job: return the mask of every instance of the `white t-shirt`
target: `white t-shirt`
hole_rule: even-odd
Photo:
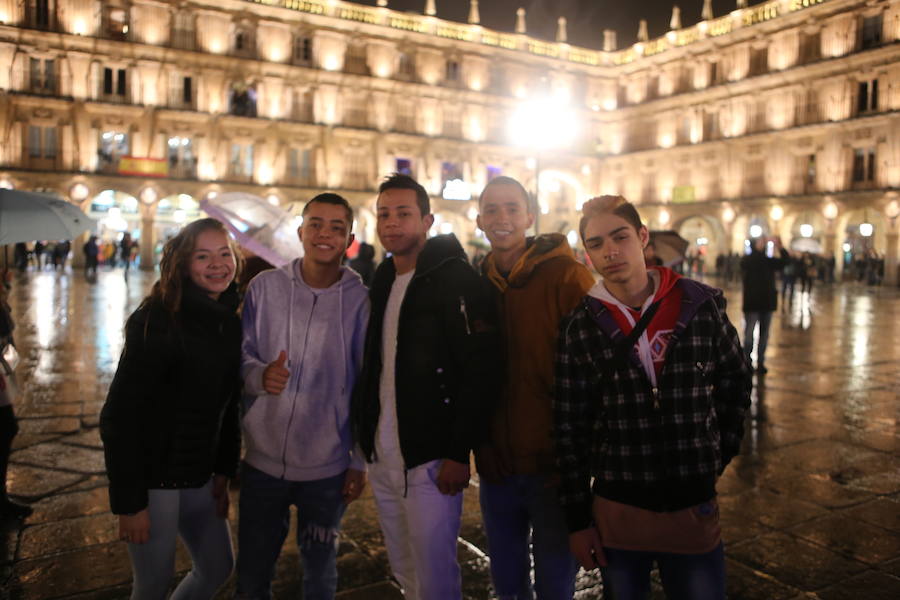
[[[379,391],[380,405],[380,414],[375,443],[378,463],[403,469],[404,462],[400,446],[397,419],[397,406],[395,381],[398,326],[401,306],[407,289],[415,271],[411,271],[402,275],[398,275],[393,283],[384,313],[382,335],[382,366]]]

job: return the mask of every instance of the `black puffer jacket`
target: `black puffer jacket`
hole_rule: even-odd
[[[215,301],[188,283],[185,290],[180,312],[174,318],[159,304],[151,302],[143,304],[127,321],[125,345],[101,415],[100,426],[110,484],[109,490],[112,513],[133,514],[148,506],[148,489],[200,487],[214,474],[234,476],[239,458],[240,440],[238,404],[240,389],[239,371],[241,328],[237,313],[238,297],[234,284]]]
[[[501,375],[497,360],[500,355],[496,317],[485,287],[477,274],[469,265],[461,246],[453,234],[434,237],[428,241],[418,258],[415,272],[400,308],[396,361],[397,422],[400,445],[406,468],[410,469],[435,459],[449,459],[468,464],[470,451],[485,440]],[[381,351],[384,312],[396,274],[393,260],[388,258],[376,270],[370,291],[371,313],[365,344],[364,367],[355,387],[352,414],[355,435],[364,455],[371,463],[375,458],[375,436],[380,414],[379,384],[382,367]]]

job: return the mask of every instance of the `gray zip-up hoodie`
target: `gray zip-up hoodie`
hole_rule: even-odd
[[[244,381],[245,409],[242,423],[246,448],[245,460],[254,467],[272,476],[292,481],[309,481],[335,476],[350,467],[365,471],[365,462],[354,452],[349,422],[350,396],[362,363],[363,348],[369,313],[368,293],[357,273],[342,267],[340,280],[326,289],[311,288],[302,280],[300,258],[279,269],[263,272],[251,281],[245,298],[242,316],[243,332],[241,373]],[[290,379],[281,395],[267,395],[262,386],[262,375],[268,364],[276,360],[283,349],[286,353]]]

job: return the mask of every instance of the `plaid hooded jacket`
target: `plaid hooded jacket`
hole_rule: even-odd
[[[721,291],[684,277],[675,284],[682,289],[681,308],[655,389],[632,349],[622,352],[617,346],[626,338],[608,307],[589,295],[561,324],[555,370],[554,434],[561,477],[560,496],[571,532],[590,526],[592,493],[612,500],[660,512],[675,511],[713,498],[716,478],[740,448],[745,413],[750,403],[751,375],[735,329],[725,314],[725,300]]]

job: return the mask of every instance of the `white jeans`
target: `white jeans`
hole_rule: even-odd
[[[369,478],[378,509],[379,520],[393,574],[402,586],[405,598],[409,600],[461,600],[461,580],[457,554],[457,540],[460,530],[463,493],[452,496],[441,494],[435,483],[442,460],[436,460],[409,470],[404,481],[404,470],[377,463],[369,467]]]

